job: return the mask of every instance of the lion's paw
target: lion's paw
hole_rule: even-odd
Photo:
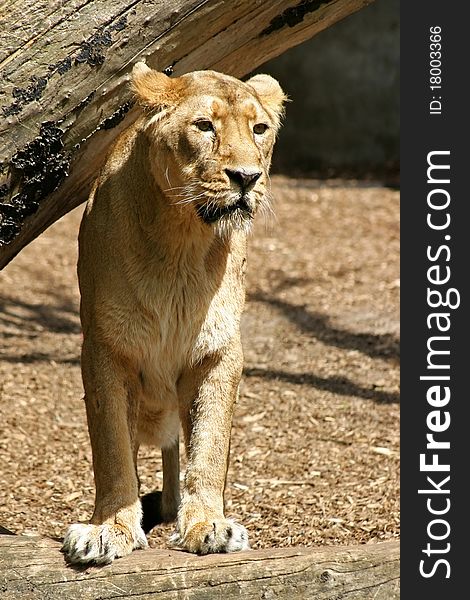
[[[74,564],[86,564],[91,563],[100,565],[109,564],[115,559],[131,553],[133,549],[144,548],[148,546],[144,532],[140,529],[131,534],[129,530],[119,525],[104,524],[100,525],[84,524],[73,524],[68,530],[63,541],[62,551],[70,562]]]
[[[221,519],[210,522],[201,522],[194,525],[182,536],[177,533],[170,540],[172,544],[190,552],[204,555],[211,553],[226,553],[246,550],[250,549],[247,530],[241,525],[230,520]]]

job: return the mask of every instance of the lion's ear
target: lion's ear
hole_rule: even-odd
[[[288,99],[277,80],[270,76],[265,74],[258,74],[249,79],[246,83],[254,89],[265,109],[272,114],[278,124],[284,113],[284,104]]]
[[[151,69],[142,62],[137,62],[132,71],[131,87],[140,104],[152,108],[162,108],[176,104],[181,98],[181,86],[179,83],[178,78],[172,79],[163,73]]]

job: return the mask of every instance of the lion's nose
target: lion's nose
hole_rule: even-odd
[[[241,187],[242,192],[245,192],[252,188],[261,175],[262,173],[254,170],[244,169],[230,169],[226,168],[225,171],[231,181]]]

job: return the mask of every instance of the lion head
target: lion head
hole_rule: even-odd
[[[248,230],[258,209],[269,207],[269,170],[273,147],[280,124],[286,97],[277,81],[267,75],[257,75],[245,82],[224,74],[212,71],[197,71],[173,79],[149,68],[143,63],[137,63],[132,72],[132,86],[139,102],[147,111],[144,129],[149,139],[151,169],[158,186],[171,203],[194,213],[200,220],[220,233],[236,229]]]

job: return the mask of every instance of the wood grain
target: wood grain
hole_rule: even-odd
[[[201,557],[170,550],[154,550],[138,551],[105,567],[76,570],[65,565],[59,543],[48,539],[0,535],[0,590],[3,598],[80,600],[118,598],[148,598],[200,600],[243,598],[271,599],[366,600],[394,600],[399,598],[399,542],[390,542],[344,547],[300,548],[260,550],[224,555],[212,555]]]

